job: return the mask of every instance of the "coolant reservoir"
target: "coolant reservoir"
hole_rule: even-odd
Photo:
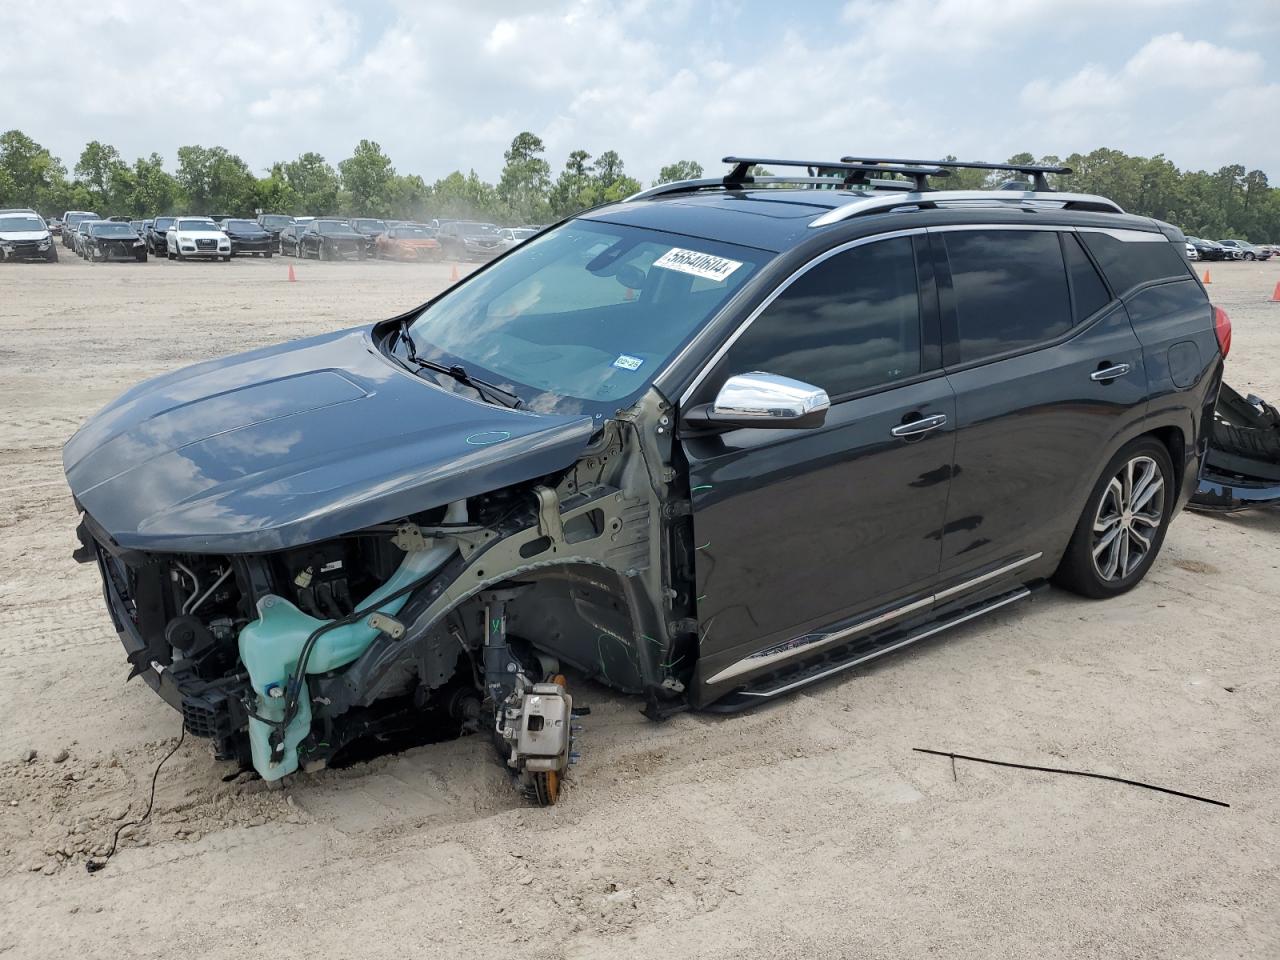
[[[283,597],[267,595],[258,599],[258,618],[245,626],[238,638],[239,653],[257,696],[257,714],[275,721],[283,719],[285,689],[307,639],[328,621],[309,616]],[[369,611],[358,619],[326,631],[316,641],[306,664],[306,674],[324,673],[345,666],[364,653],[380,631],[367,623],[374,610],[392,617],[408,602],[408,593],[379,606],[380,600],[439,569],[457,548],[453,540],[445,540],[435,547],[408,552],[394,575],[356,606]],[[269,724],[250,718],[249,730],[255,769],[265,780],[276,780],[298,768],[297,746],[305,737],[311,724],[309,692],[304,681],[298,711],[286,730],[284,757],[273,765],[268,742],[272,728]],[[451,522],[465,521],[465,512],[452,505],[445,518]]]

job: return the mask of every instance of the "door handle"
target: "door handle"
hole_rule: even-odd
[[[898,425],[890,430],[891,435],[898,438],[905,438],[920,435],[939,428],[947,423],[947,416],[943,414],[936,414]]]
[[[1113,380],[1130,372],[1131,368],[1130,364],[1126,363],[1120,363],[1097,370],[1090,374],[1090,379],[1097,382],[1105,382]]]

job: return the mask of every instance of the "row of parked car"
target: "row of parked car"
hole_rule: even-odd
[[[1216,242],[1188,236],[1186,240],[1186,251],[1188,259],[1210,261],[1238,260],[1247,261],[1266,261],[1274,254],[1280,253],[1280,244],[1256,245],[1241,240],[1229,239]]]
[[[113,217],[103,219],[91,211],[70,211],[46,224],[33,210],[20,211],[24,222],[14,224],[49,240],[36,248],[45,259],[58,259],[51,237],[60,236],[63,247],[88,260],[134,259],[142,262],[155,255],[180,260],[198,258],[230,260],[235,255],[251,255],[269,258],[276,254],[325,260],[379,258],[411,261],[452,259],[489,260],[534,235],[540,226],[502,228],[492,224],[473,221],[438,219],[428,223],[370,218],[325,218],[264,214],[252,220],[227,216],[164,216],[142,220]],[[23,246],[24,260],[30,252]]]

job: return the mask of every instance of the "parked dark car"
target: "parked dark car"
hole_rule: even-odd
[[[147,245],[131,224],[112,221],[90,222],[87,231],[87,235],[82,242],[84,258],[93,262],[115,260],[127,260],[146,262],[148,258]]]
[[[81,219],[77,223],[71,239],[71,246],[74,253],[81,258],[87,258],[89,229],[91,225],[99,223],[107,223],[111,221],[99,220]]]
[[[813,162],[741,159],[727,176],[664,185],[559,224],[404,315],[199,365],[134,387],[84,424],[64,447],[64,467],[81,518],[78,558],[98,564],[110,613],[133,668],[227,759],[249,760],[266,780],[323,765],[355,737],[401,730],[487,731],[526,797],[551,804],[574,755],[566,669],[643,699],[647,716],[751,707],[1017,602],[1051,581],[1090,598],[1114,597],[1135,587],[1153,566],[1169,525],[1195,489],[1231,330],[1184,259],[1182,233],[1096,196],[1048,191],[932,191],[927,180],[945,169],[915,161],[840,164],[848,184],[820,190],[804,175],[768,188],[752,186],[751,166],[804,168]],[[902,169],[918,181],[918,193],[858,184]],[[1039,181],[1066,168],[1011,167]]]
[[[0,212],[0,262],[8,262],[32,260],[58,262],[58,253],[50,230],[41,217],[33,212]]]
[[[271,233],[254,220],[228,218],[221,223],[222,230],[230,238],[232,255],[251,254],[271,258],[279,243],[273,239]]]
[[[154,218],[145,238],[151,255],[163,257],[167,255],[168,248],[167,243],[167,232],[173,225],[177,218],[172,216],[163,216]]]
[[[354,230],[346,221],[332,219],[318,219],[307,223],[298,244],[300,258],[313,257],[320,260],[353,259],[364,260],[369,256],[368,237]]]
[[[300,249],[300,242],[301,236],[307,225],[299,223],[290,223],[282,228],[278,241],[279,252],[284,255],[297,257],[301,256]]]
[[[145,238],[145,236],[149,221],[143,220],[130,220],[129,225],[140,238]]]
[[[387,222],[379,218],[351,218],[349,222],[352,228],[367,238],[367,247],[370,253],[373,252],[377,238],[386,233],[389,228]]]
[[[506,251],[507,245],[500,236],[498,227],[494,224],[471,221],[447,221],[439,228],[437,236],[445,257],[457,260],[489,260]]]
[[[1210,261],[1218,261],[1230,259],[1230,254],[1221,244],[1195,237],[1187,236],[1186,241],[1195,251],[1199,260]]]
[[[99,220],[97,213],[82,211],[66,211],[62,218],[63,225],[62,244],[65,248],[75,250],[74,241],[77,226],[81,222],[87,220]]]
[[[283,252],[280,248],[280,234],[285,227],[294,222],[294,218],[288,215],[276,214],[262,214],[257,217],[257,224],[269,232],[275,245],[276,252]]]

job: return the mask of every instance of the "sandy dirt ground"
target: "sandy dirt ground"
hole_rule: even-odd
[[[297,284],[286,283],[287,260],[89,265],[65,256],[61,264],[0,270],[0,957],[271,957],[780,958],[1280,957],[1280,513],[1178,519],[1147,582],[1122,599],[1097,604],[1054,591],[752,714],[728,718],[684,714],[658,726],[640,717],[640,701],[579,687],[578,700],[591,704],[573,784],[555,809],[525,808],[478,738],[419,748],[265,789],[212,760],[204,742],[188,739],[160,775],[154,818],[128,834],[107,869],[89,876],[83,859],[144,808],[153,768],[179,735],[179,716],[127,671],[92,568],[71,562],[76,518],[61,475],[60,446],[86,416],[142,378],[205,358],[392,315],[448,284],[449,266],[300,263]],[[1280,274],[1275,263],[1213,265],[1212,293],[1236,324],[1227,378],[1238,388],[1280,400],[1280,305],[1266,302]],[[1228,809],[1110,783],[959,763],[911,752],[917,746],[1117,774],[1228,801]]]

